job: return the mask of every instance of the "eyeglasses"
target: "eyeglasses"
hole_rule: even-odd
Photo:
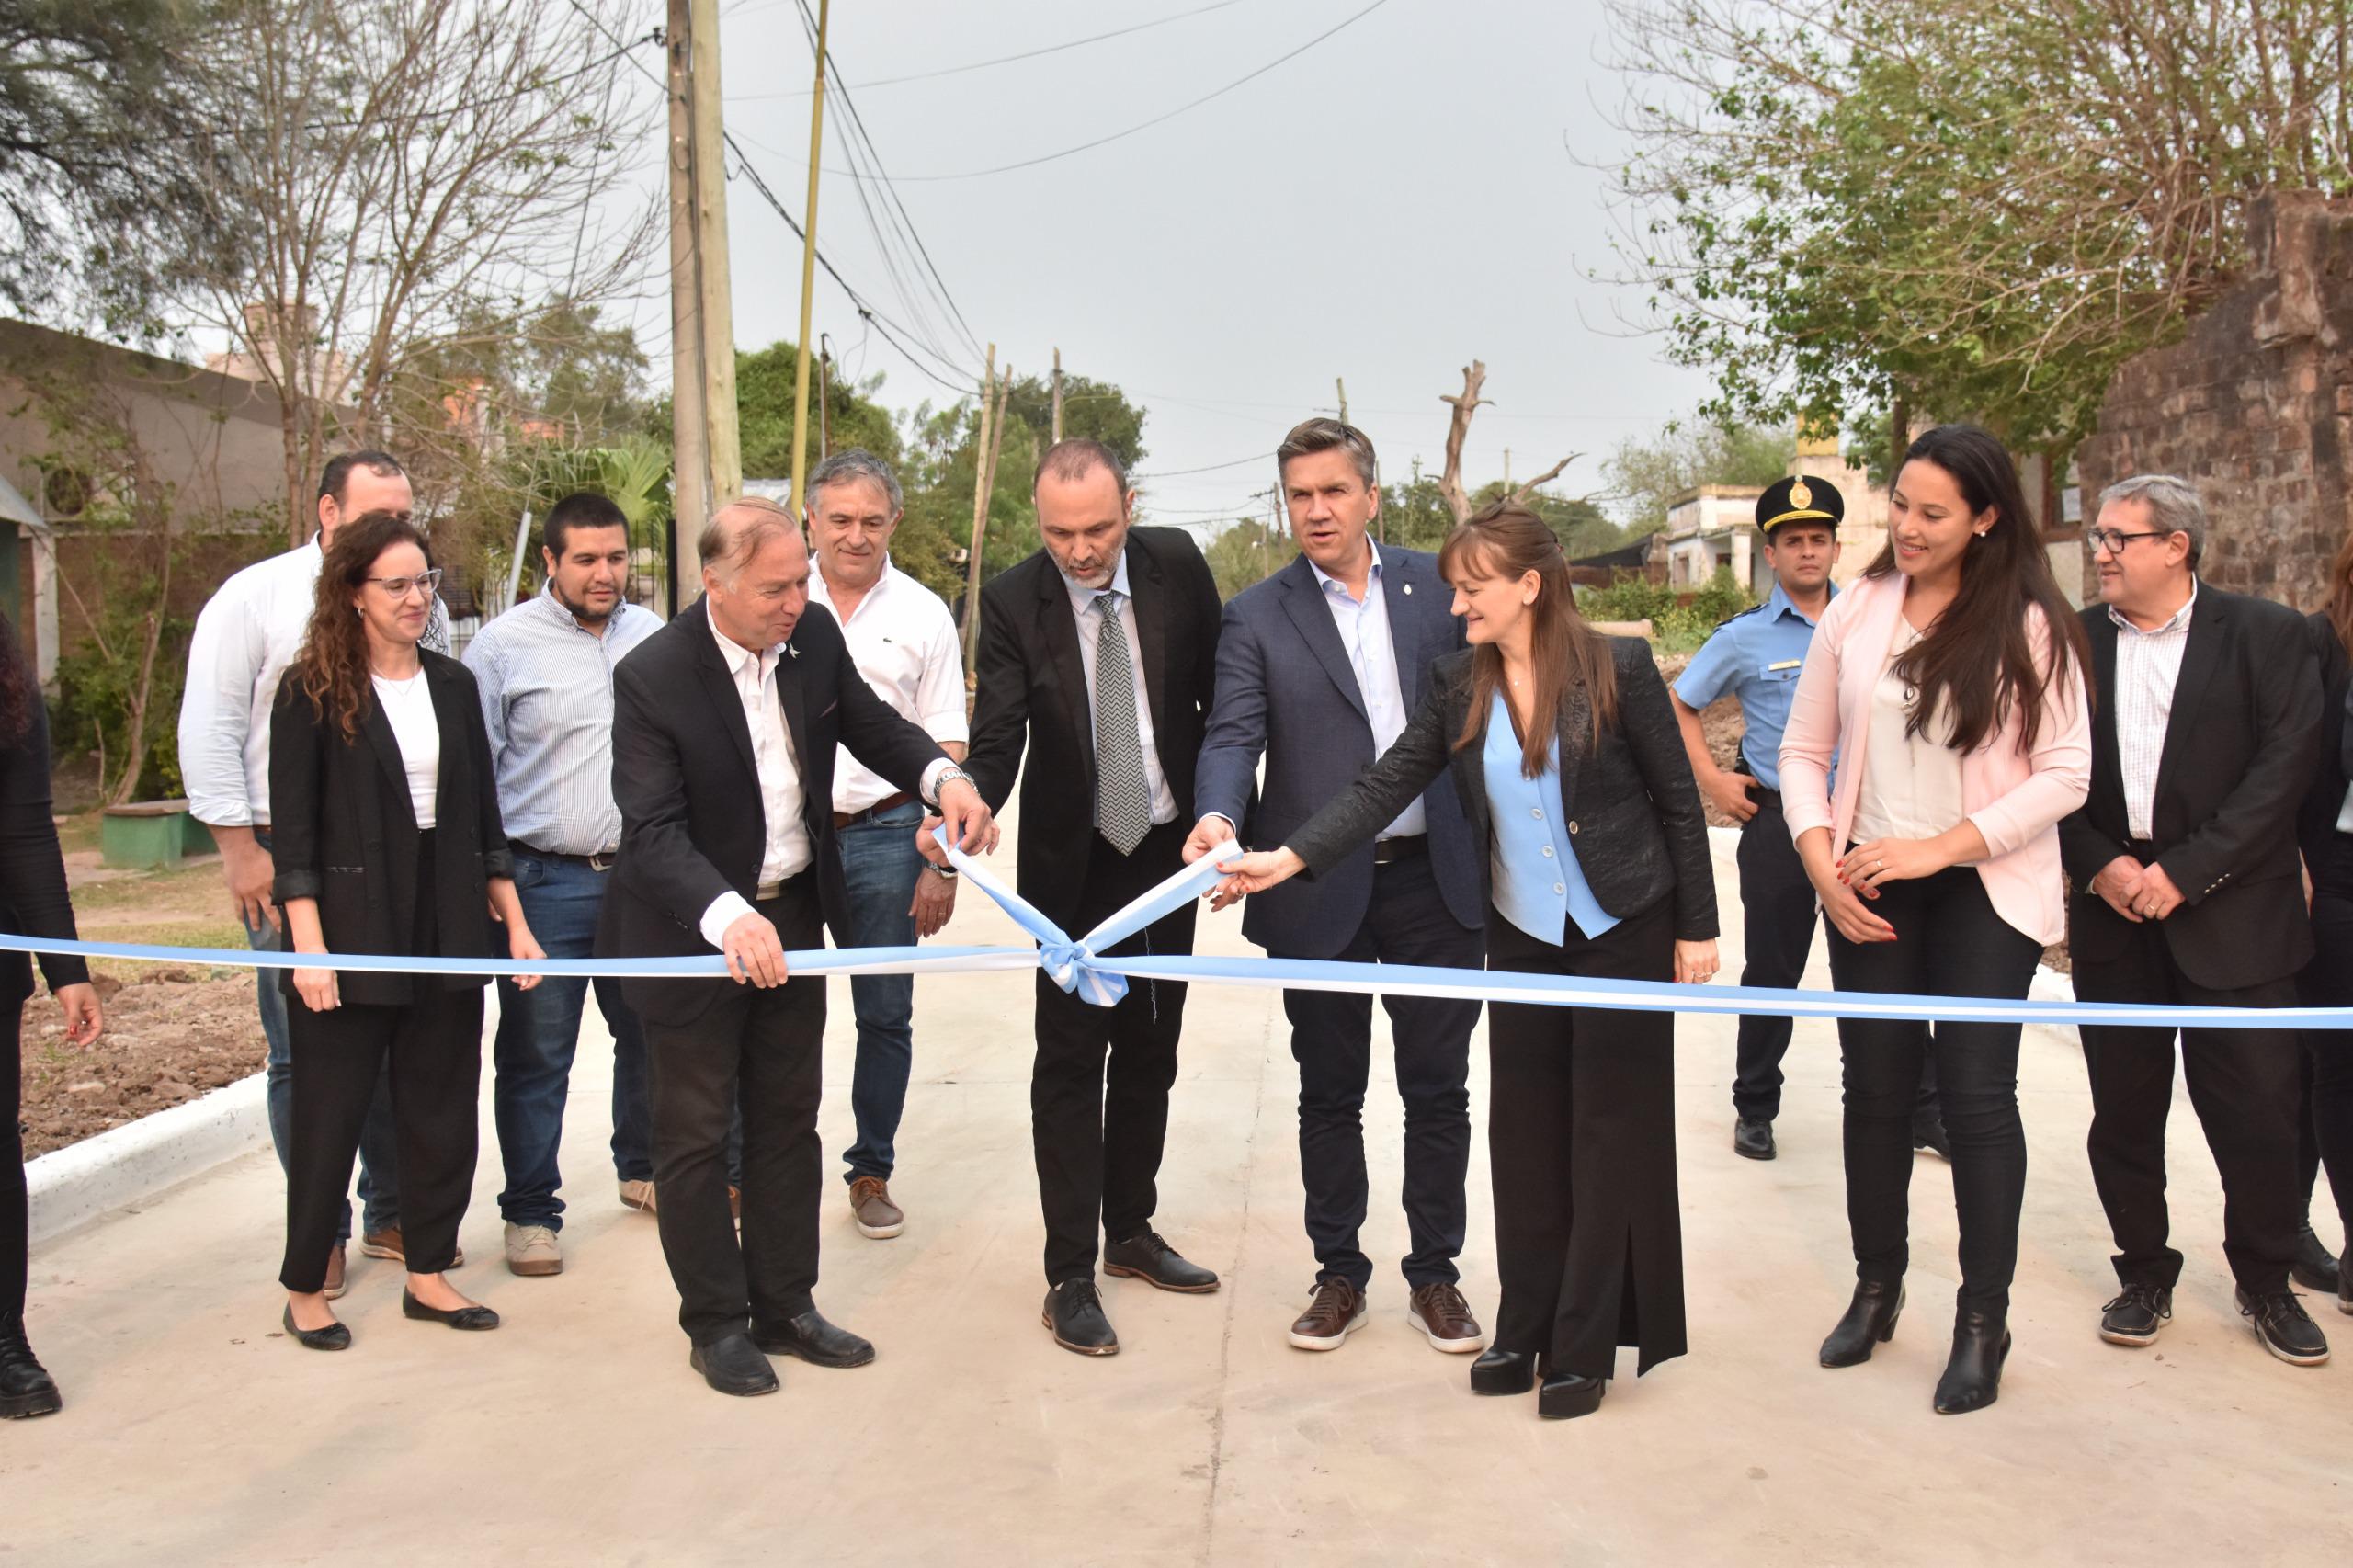
[[[2146,530],[2129,532],[2112,528],[2096,528],[2086,532],[2085,539],[2086,548],[2094,551],[2104,551],[2112,555],[2120,555],[2128,540],[2141,539],[2160,539],[2172,537],[2169,530]]]
[[[430,569],[416,577],[379,578],[373,577],[364,580],[381,586],[394,601],[404,600],[421,586],[427,600],[433,597],[443,575],[441,569]]]

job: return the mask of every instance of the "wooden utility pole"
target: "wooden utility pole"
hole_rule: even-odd
[[[1051,410],[1051,441],[1058,444],[1063,437],[1063,379],[1060,351],[1057,347],[1053,351]]]
[[[675,545],[670,600],[673,610],[689,602],[700,585],[696,550],[711,513],[738,497],[741,487],[725,208],[716,0],[669,0],[666,33],[670,105],[669,190],[673,354]]]
[[[1006,410],[1012,379],[1009,362],[998,378],[984,472],[981,480],[982,494],[993,497],[995,481],[1007,426]]]
[[[985,472],[991,432],[991,407],[995,378],[995,344],[988,344],[983,380],[981,386],[980,420],[974,449],[976,489],[968,557],[964,619],[964,662],[968,681],[973,678],[980,614],[979,592],[989,494]]]
[[[821,461],[830,456],[829,404],[830,401],[830,347],[827,335],[820,334],[818,410]]]
[[[1502,451],[1502,475],[1504,489],[1508,493],[1510,489],[1510,449],[1506,445]]]
[[[805,437],[810,388],[812,357],[810,337],[813,301],[821,147],[827,60],[828,0],[818,0],[815,75],[812,108],[807,195],[802,222],[804,242],[797,359],[790,506],[797,516],[802,511],[807,460]]]
[[[1336,377],[1336,387],[1338,397],[1338,419],[1343,424],[1348,423],[1347,407],[1344,379]]]

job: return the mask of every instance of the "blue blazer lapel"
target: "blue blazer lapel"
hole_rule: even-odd
[[[1430,662],[1453,649],[1452,619],[1436,576],[1427,570],[1421,556],[1399,550],[1389,552],[1383,562],[1385,607],[1397,657],[1399,683],[1404,710],[1409,715],[1417,705]]]
[[[1363,694],[1329,608],[1323,601],[1323,589],[1307,560],[1300,555],[1284,569],[1280,579],[1284,609],[1313,654],[1356,712],[1369,722],[1369,713]],[[1392,618],[1392,636],[1397,624]]]

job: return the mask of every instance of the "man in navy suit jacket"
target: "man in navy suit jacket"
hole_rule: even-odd
[[[1195,778],[1198,822],[1185,852],[1193,860],[1240,832],[1255,844],[1278,845],[1365,769],[1404,728],[1433,659],[1464,643],[1431,554],[1374,544],[1367,531],[1380,506],[1375,455],[1364,434],[1339,421],[1314,418],[1292,430],[1276,453],[1300,559],[1224,606],[1212,710]],[[1483,950],[1478,852],[1450,783],[1443,776],[1379,838],[1324,878],[1296,881],[1249,902],[1244,934],[1276,957],[1480,968]],[[1372,1036],[1370,996],[1287,989],[1284,999],[1301,1075],[1300,1139],[1307,1229],[1320,1266],[1313,1296],[1289,1337],[1301,1349],[1333,1350],[1362,1322],[1373,1267],[1358,1243],[1369,1199],[1361,1123]],[[1404,1261],[1412,1320],[1442,1352],[1478,1351],[1485,1337],[1457,1288],[1469,1146],[1468,1049],[1477,1002],[1385,997],[1394,1036],[1396,1077],[1405,1109],[1404,1190],[1412,1251]],[[1262,755],[1267,777],[1254,813],[1248,804]]]

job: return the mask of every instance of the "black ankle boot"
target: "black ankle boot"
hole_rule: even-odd
[[[1859,1280],[1847,1310],[1820,1347],[1819,1361],[1824,1368],[1841,1368],[1859,1365],[1870,1359],[1876,1345],[1891,1339],[1905,1299],[1901,1282]]]
[[[1489,1349],[1476,1358],[1470,1369],[1471,1387],[1474,1393],[1505,1395],[1525,1393],[1535,1385],[1539,1358],[1533,1353]]]
[[[62,1409],[62,1396],[54,1381],[36,1358],[27,1339],[20,1312],[0,1315],[0,1418],[22,1418],[54,1413]]]
[[[1935,1392],[1934,1409],[1941,1415],[1962,1414],[1986,1407],[1996,1401],[2003,1366],[2012,1343],[2003,1315],[1963,1309],[1957,1316],[1950,1358]]]
[[[1567,1419],[1589,1415],[1597,1412],[1607,1388],[1607,1379],[1563,1374],[1545,1378],[1539,1392],[1539,1415],[1544,1419]]]

